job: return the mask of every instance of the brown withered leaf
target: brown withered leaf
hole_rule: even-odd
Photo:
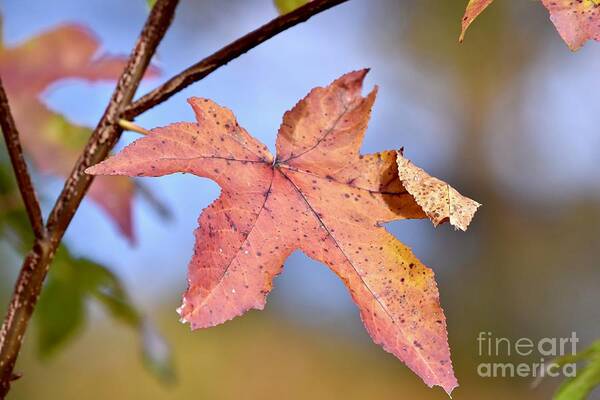
[[[187,172],[216,181],[222,189],[220,197],[202,212],[196,232],[196,243],[188,274],[188,287],[179,310],[182,321],[190,323],[193,329],[214,326],[253,309],[263,309],[274,277],[281,272],[284,261],[297,248],[312,258],[326,264],[344,281],[360,311],[363,322],[374,341],[403,361],[430,386],[439,385],[449,393],[457,384],[451,364],[445,321],[433,272],[419,261],[408,248],[386,231],[384,222],[412,218],[426,218],[426,214],[408,191],[422,193],[417,187],[405,188],[399,178],[396,150],[364,155],[359,152],[377,90],[364,97],[360,93],[367,70],[346,74],[326,87],[315,88],[290,111],[285,113],[277,138],[277,156],[273,157],[266,147],[238,125],[232,112],[206,99],[193,98],[189,101],[196,115],[197,123],[177,123],[155,129],[111,158],[87,170],[89,174],[143,176],[159,176],[180,172]],[[465,227],[469,216],[452,220]]]
[[[422,169],[416,166],[404,157],[400,150],[397,155],[397,161],[399,172],[399,177],[404,187],[413,197],[435,226],[447,221],[452,225],[466,232],[466,230],[480,204],[473,200],[462,195],[448,184],[428,174]]]

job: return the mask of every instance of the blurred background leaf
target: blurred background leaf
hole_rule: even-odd
[[[45,286],[34,314],[38,340],[38,350],[42,359],[51,356],[74,336],[83,324],[85,309],[85,289],[81,287],[74,270],[64,256],[65,250],[62,248],[57,251],[56,258],[52,266],[52,270]]]
[[[591,393],[596,387],[600,385],[600,339],[586,349],[574,355],[563,356],[557,360],[557,365],[563,365],[569,363],[575,363],[583,361],[585,364],[583,368],[578,368],[576,377],[566,379],[561,385],[554,397],[555,400],[581,400],[588,399]]]
[[[275,5],[277,8],[280,14],[286,14],[307,3],[312,0],[273,0]]]
[[[117,277],[108,269],[92,261],[82,258],[74,258],[63,245],[57,252],[48,280],[41,297],[39,307],[34,314],[37,324],[38,343],[40,354],[45,357],[51,355],[74,335],[85,320],[85,305],[87,301],[93,300],[101,304],[109,315],[137,332],[144,365],[163,382],[170,383],[174,378],[174,367],[170,348],[148,319],[144,318],[131,302]]]
[[[116,275],[107,268],[86,258],[73,257],[65,245],[61,245],[57,251],[49,272],[47,280],[34,313],[38,353],[43,360],[53,356],[80,332],[85,322],[88,310],[87,303],[92,300],[103,306],[108,314],[136,331],[139,337],[139,345],[142,355],[141,359],[148,370],[163,382],[170,383],[174,378],[174,367],[170,348],[148,319],[144,317],[134,306]],[[0,224],[3,240],[8,242],[15,252],[23,256],[28,251],[33,239],[26,214],[23,207],[4,147],[0,153]]]

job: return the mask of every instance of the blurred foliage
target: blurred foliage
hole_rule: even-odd
[[[77,330],[83,325],[84,313],[85,289],[79,286],[78,276],[76,268],[69,268],[72,264],[63,259],[65,251],[63,247],[57,253],[52,268],[52,272],[48,278],[35,312],[35,320],[37,327],[38,348],[41,357],[49,357],[77,333]]]
[[[58,146],[66,148],[64,150],[80,152],[84,148],[88,141],[92,131],[89,128],[73,124],[66,119],[63,115],[57,114],[51,114],[48,119],[46,129],[46,134],[49,141],[54,143]]]
[[[584,350],[574,355],[563,356],[557,360],[557,364],[561,365],[583,361],[587,362],[583,369],[579,369],[576,376],[568,379],[561,385],[554,398],[556,400],[582,400],[587,399],[590,394],[596,387],[600,385],[600,339]]]
[[[37,345],[39,356],[44,359],[54,356],[59,350],[79,333],[85,322],[87,311],[86,304],[92,300],[102,305],[109,315],[138,332],[142,358],[147,369],[165,383],[173,381],[174,375],[172,356],[168,345],[150,322],[136,309],[120,282],[117,276],[104,266],[85,258],[74,257],[63,243],[58,249],[34,314],[37,337]],[[33,239],[27,216],[23,207],[7,156],[4,150],[0,154],[0,229],[3,239],[9,243],[13,250],[22,256],[27,252]]]
[[[274,3],[278,10],[281,15],[288,13],[305,4],[309,2],[311,0],[274,0]]]
[[[45,94],[60,82],[76,79],[90,82],[115,81],[120,76],[126,63],[126,57],[112,56],[107,53],[100,56],[101,44],[91,31],[77,24],[61,24],[39,34],[30,36],[27,40],[16,45],[10,45],[0,51],[0,72],[7,95],[10,99],[12,113],[19,130],[23,151],[40,174],[46,174],[67,178],[92,132],[90,128],[76,124],[50,108],[45,100]],[[135,189],[133,180],[126,178],[106,179],[99,176],[88,190],[87,197],[101,207],[129,240],[134,242],[132,211],[132,206]],[[149,66],[145,77],[157,76],[158,71],[154,66]]]
[[[61,346],[74,336],[85,321],[85,304],[87,300],[96,300],[116,320],[137,331],[144,363],[149,370],[166,383],[172,382],[174,378],[173,363],[169,347],[151,323],[145,319],[133,305],[117,277],[105,267],[84,258],[74,258],[62,245],[57,252],[45,287],[34,315],[37,326],[39,354],[43,357],[53,355]]]

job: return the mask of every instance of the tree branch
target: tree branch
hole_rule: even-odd
[[[4,399],[10,388],[14,367],[28,323],[38,298],[51,261],[67,227],[92,181],[93,177],[83,173],[86,168],[103,160],[108,154],[122,133],[122,129],[117,122],[122,111],[131,101],[149,63],[172,20],[178,0],[158,0],[152,9],[126,66],[118,82],[105,112],[98,124],[67,181],[49,217],[46,227],[47,233],[45,237],[36,240],[32,249],[24,260],[3,325],[0,331],[0,399]]]
[[[124,119],[132,120],[137,116],[168,99],[191,84],[202,79],[222,66],[278,34],[306,20],[319,13],[349,0],[314,0],[289,13],[277,17],[266,24],[238,39],[197,63],[186,69],[173,77],[157,88],[153,90],[128,106],[122,115]]]
[[[3,86],[1,78],[0,81],[0,127],[3,133],[10,158],[17,182],[35,238],[43,238],[45,231],[40,206],[25,162],[17,128],[9,106],[8,99]]]

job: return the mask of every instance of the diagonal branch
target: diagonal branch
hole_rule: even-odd
[[[158,0],[152,9],[126,66],[117,84],[107,108],[70,175],[48,219],[46,236],[36,240],[32,249],[24,260],[0,334],[0,399],[4,399],[10,388],[15,363],[20,350],[26,329],[39,295],[50,264],[66,229],[91,183],[93,177],[83,173],[86,168],[99,162],[106,157],[122,133],[122,129],[117,122],[122,111],[131,101],[149,63],[172,20],[179,0]]]
[[[8,99],[0,78],[0,127],[3,133],[10,158],[17,182],[35,238],[43,238],[45,231],[40,206],[25,162],[17,128],[13,117],[10,110]]]
[[[307,20],[312,16],[349,0],[313,0],[291,12],[278,17],[257,29],[236,40],[209,56],[174,76],[163,84],[134,102],[125,109],[123,117],[131,120],[144,112],[168,99],[191,84],[202,79],[227,63],[280,33],[298,24]]]

